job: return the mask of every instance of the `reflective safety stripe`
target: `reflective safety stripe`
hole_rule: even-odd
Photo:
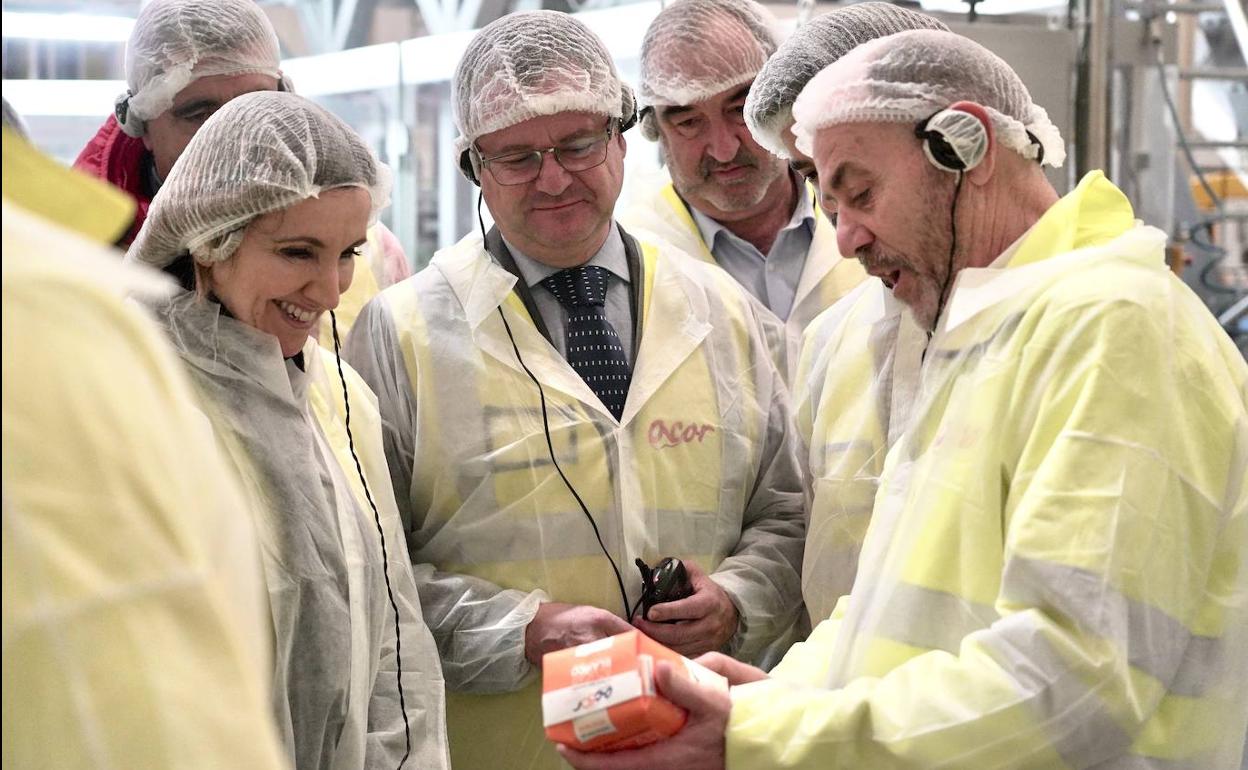
[[[1085,633],[1108,639],[1128,638],[1132,645],[1126,652],[1129,663],[1157,680],[1171,693],[1191,697],[1202,696],[1217,683],[1229,657],[1221,640],[1195,635],[1179,621],[1154,606],[1125,596],[1108,584],[1104,576],[1086,569],[1015,556],[1005,566],[1003,599],[1023,606],[1050,607],[1057,612],[1055,622],[1072,621]]]

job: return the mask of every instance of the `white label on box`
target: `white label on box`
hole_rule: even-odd
[[[555,690],[542,694],[542,705],[544,726],[549,726],[605,710],[610,707],[641,696],[642,688],[639,672],[634,669],[616,675]]]
[[[573,720],[573,728],[575,736],[580,743],[585,743],[599,736],[616,732],[616,728],[609,718],[609,714],[605,710],[585,715]]]

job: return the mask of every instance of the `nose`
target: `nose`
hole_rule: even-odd
[[[549,196],[557,196],[566,190],[571,183],[572,176],[556,159],[553,152],[547,152],[542,155],[541,165],[539,169],[539,174],[535,182],[537,190]]]
[[[345,292],[351,283],[354,260],[324,259],[318,265],[316,271],[305,288],[305,293],[308,297],[326,310],[333,310],[339,305],[341,294]]]
[[[851,216],[840,213],[837,219],[836,230],[838,247],[842,255],[849,258],[855,258],[860,250],[872,244],[874,240],[874,235],[870,230]]]
[[[743,141],[737,132],[737,127],[733,126],[722,120],[711,120],[707,136],[707,154],[720,163],[728,163],[735,158]]]

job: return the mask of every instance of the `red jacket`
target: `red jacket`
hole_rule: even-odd
[[[136,236],[145,219],[151,200],[146,194],[142,180],[143,158],[147,150],[142,139],[131,137],[124,133],[114,116],[110,115],[94,137],[88,142],[75,161],[74,167],[108,182],[130,195],[137,203],[134,225],[119,243],[127,247]]]

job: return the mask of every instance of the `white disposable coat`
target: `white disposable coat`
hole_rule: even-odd
[[[791,625],[800,605],[799,569],[804,516],[796,438],[780,374],[771,361],[757,314],[742,288],[720,269],[641,245],[641,339],[624,413],[618,422],[536,327],[513,289],[517,279],[490,257],[477,234],[434,256],[430,268],[381,294],[360,316],[348,345],[348,358],[377,391],[388,428],[387,451],[414,558],[434,565],[439,573],[420,584],[426,616],[439,644],[450,688],[448,719],[456,766],[558,767],[557,757],[543,736],[538,687],[523,653],[524,630],[542,599],[599,606],[623,615],[617,583],[585,517],[551,465],[537,388],[523,370],[503,324],[502,309],[523,359],[544,387],[551,439],[560,464],[598,523],[606,547],[623,570],[630,603],[640,594],[632,560],[675,556],[696,561],[727,591],[740,613],[741,624],[730,651],[749,659]]]
[[[277,339],[222,314],[220,305],[185,293],[154,309],[186,365],[218,438],[230,453],[261,513],[258,522],[276,644],[273,686],[278,728],[299,769],[397,768],[405,749],[404,727],[397,690],[395,650],[396,619],[386,587],[380,536],[347,444],[342,390],[333,356],[310,339],[301,352],[306,372],[282,358]],[[404,694],[413,752],[404,768],[446,768],[443,684],[434,641],[424,624],[381,447],[381,429],[373,396],[356,374],[345,367],[354,445],[385,531],[390,586],[398,606]]]

